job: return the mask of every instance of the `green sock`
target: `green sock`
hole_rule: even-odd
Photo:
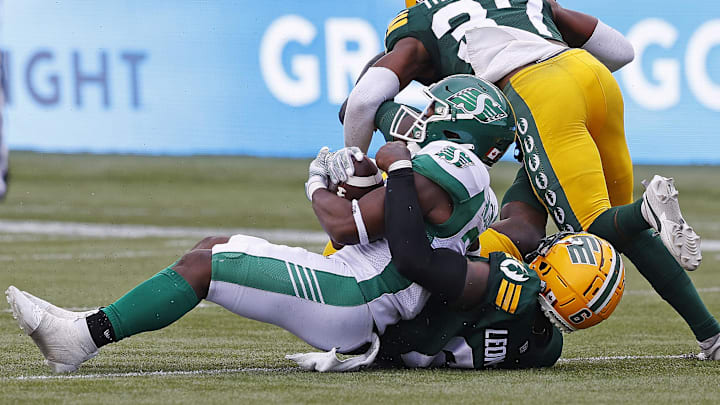
[[[648,280],[655,291],[676,310],[686,322],[696,336],[697,340],[701,341],[720,332],[720,325],[709,312],[699,296],[690,278],[668,251],[658,236],[650,229],[641,212],[642,199],[630,204],[612,208],[600,215],[587,230],[592,233],[607,240],[629,259],[643,276]]]
[[[616,247],[625,243],[632,239],[637,234],[651,227],[646,221],[642,215],[641,210],[642,198],[633,203],[626,205],[610,208],[599,216],[591,225],[588,229],[589,232],[602,238],[607,240]]]
[[[668,302],[685,321],[691,329],[698,341],[702,341],[710,337],[720,333],[720,325],[706,307],[689,277],[664,246],[658,235],[648,230],[641,233],[622,248],[621,252],[627,256],[639,271],[650,283],[653,288],[664,300]]]
[[[116,301],[103,309],[111,324],[117,341],[142,332],[160,329],[169,325],[177,320],[196,306],[200,301],[192,288],[183,277],[173,270],[172,266],[163,270],[151,278],[140,284]]]

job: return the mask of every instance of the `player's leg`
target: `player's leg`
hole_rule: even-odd
[[[601,156],[595,143],[586,126],[589,111],[585,94],[588,88],[597,87],[595,76],[587,73],[587,69],[575,66],[574,55],[583,51],[571,50],[543,63],[526,68],[514,76],[504,90],[512,105],[518,120],[518,133],[522,147],[524,166],[534,193],[560,230],[578,231],[586,229],[603,212],[611,206],[606,185]]]
[[[160,329],[171,324],[193,308],[206,296],[238,314],[283,327],[316,347],[324,349],[339,347],[341,351],[351,351],[370,341],[374,324],[372,316],[357,282],[338,261],[311,254],[303,249],[272,245],[263,240],[249,237],[238,237],[235,244],[226,244],[214,258],[210,249],[193,249],[171,266],[137,286],[114,303],[85,317],[77,313],[51,313],[42,303],[50,304],[10,287],[6,293],[18,322],[33,339],[43,353],[52,369],[57,372],[75,371],[81,363],[95,356],[99,347],[142,332]],[[284,261],[281,272],[277,272],[279,259],[249,254],[262,251],[288,256],[293,262]],[[214,244],[217,240],[207,239],[195,246]]]
[[[329,350],[335,347],[340,352],[352,351],[370,342],[374,325],[373,317],[361,287],[346,263],[333,257],[325,257],[302,249],[272,244],[262,239],[236,234],[227,244],[217,245],[213,248],[212,273],[207,299],[241,316],[273,324],[282,327],[316,348]]]
[[[607,157],[602,159],[612,204],[627,204],[612,208],[600,215],[589,227],[589,231],[610,241],[627,256],[658,293],[682,316],[694,333],[698,341],[703,341],[720,333],[720,326],[701,300],[692,282],[682,268],[691,270],[698,266],[701,257],[697,243],[697,236],[682,218],[677,200],[677,191],[668,179],[656,175],[641,199],[631,203],[632,186],[627,179],[632,179],[632,170],[623,130],[622,96],[616,82],[605,68],[599,64],[591,64],[592,68],[599,79],[602,92],[591,92],[590,97],[596,98],[589,103],[594,107],[589,115],[588,126],[599,150]],[[646,222],[662,233],[657,235],[647,229]],[[648,211],[657,212],[656,216],[650,217]],[[604,110],[607,114],[597,114]]]
[[[612,80],[611,74],[601,75],[594,69],[590,75],[586,74],[588,65],[599,66],[598,62],[579,51],[569,51],[557,58],[564,59],[557,64],[543,64],[525,70],[535,70],[532,76],[514,77],[506,90],[519,120],[526,118],[528,126],[520,126],[525,156],[525,164],[534,189],[560,229],[585,229],[606,239],[628,256],[663,298],[669,302],[687,322],[699,340],[720,328],[704,306],[687,276],[675,260],[668,260],[669,252],[655,239],[649,241],[646,230],[650,227],[642,214],[642,199],[627,205],[611,208],[600,153],[585,126],[592,110],[594,115],[599,111],[614,111],[605,106],[604,96],[609,85],[602,89],[602,85]],[[553,84],[555,97],[545,97]],[[563,111],[562,120],[556,119],[558,111]],[[594,94],[586,97],[587,89],[593,89]],[[674,283],[678,286],[674,292],[668,287]],[[593,115],[594,120],[602,119]]]
[[[513,183],[505,193],[502,202],[502,207],[500,213],[500,220],[492,224],[490,228],[483,232],[480,236],[481,255],[487,257],[492,251],[503,251],[512,255],[522,261],[524,255],[536,249],[540,241],[545,235],[545,230],[547,219],[547,213],[544,206],[538,202],[532,191],[527,174],[522,166],[518,172]]]
[[[205,285],[209,284],[211,269],[211,250],[192,250],[180,260],[134,288],[109,306],[90,313],[77,313],[61,310],[44,301],[25,293],[11,286],[6,292],[7,299],[11,306],[14,316],[20,325],[39,347],[51,369],[56,372],[70,372],[75,370],[85,361],[97,355],[99,347],[145,331],[157,330],[171,324],[193,308],[199,303],[203,288],[202,274],[206,275]],[[196,285],[191,285],[179,272],[186,274],[195,274],[195,278],[188,278]]]

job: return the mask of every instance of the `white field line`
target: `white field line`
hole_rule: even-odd
[[[89,237],[100,238],[131,238],[164,237],[182,238],[191,237],[200,238],[208,236],[243,234],[254,236],[274,241],[297,243],[314,243],[323,244],[330,240],[324,232],[314,231],[279,229],[226,228],[169,227],[141,225],[96,224],[88,223],[37,221],[0,220],[0,233],[54,235]]]
[[[634,295],[639,296],[654,295],[658,294],[653,290],[625,290],[623,295]],[[97,309],[99,307],[83,307],[75,306],[73,307],[64,307],[62,308],[70,311],[74,311],[81,312]],[[222,308],[218,305],[207,301],[202,301],[194,308]],[[710,287],[708,288],[698,288],[697,291],[703,293],[716,293],[720,292],[720,287]],[[0,312],[9,313],[12,311],[7,308],[0,310]]]
[[[309,243],[324,244],[329,240],[325,232],[284,229],[224,228],[169,227],[142,225],[127,225],[40,221],[6,220],[0,220],[0,234],[29,234],[105,238],[135,238],[158,237],[187,238],[191,237],[200,238],[207,236],[245,234],[275,241],[293,243]],[[702,240],[701,249],[705,252],[720,252],[720,240]]]
[[[175,376],[214,375],[244,373],[267,372],[294,372],[301,371],[301,368],[289,367],[284,368],[245,368],[223,369],[218,369],[183,371],[182,370],[174,371],[135,372],[117,373],[78,374],[39,375],[10,377],[0,379],[0,381],[26,381],[49,380],[99,379],[121,378],[134,377],[156,377]]]
[[[258,367],[254,368],[216,369],[184,371],[183,370],[171,371],[110,373],[80,374],[38,375],[21,376],[0,378],[0,381],[26,381],[59,380],[87,380],[144,377],[161,377],[184,376],[237,374],[240,373],[260,373],[277,372],[281,373],[296,372],[303,372],[299,367],[268,368]],[[559,359],[557,364],[578,363],[588,363],[609,362],[631,360],[681,359],[697,359],[696,355],[688,354],[683,355],[634,356],[610,356],[596,357]]]
[[[658,294],[653,290],[628,290],[624,292],[624,295],[635,295],[639,296],[652,295]],[[194,308],[223,308],[216,304],[206,301],[202,301]],[[63,307],[63,309],[80,312],[96,309],[99,307],[82,307],[76,306],[74,307]],[[720,287],[709,287],[707,288],[698,288],[697,291],[703,293],[716,293],[720,292]],[[0,311],[1,312],[6,313],[10,313],[11,309],[5,308]]]
[[[127,250],[114,253],[100,253],[102,252],[76,254],[66,253],[44,253],[34,254],[12,255],[0,255],[0,262],[29,261],[60,261],[64,260],[68,261],[87,260],[125,259],[168,256],[168,250]]]
[[[592,363],[613,361],[634,360],[643,360],[666,359],[698,359],[698,356],[694,354],[684,354],[682,355],[661,355],[639,356],[627,355],[629,356],[605,356],[581,358],[560,358],[557,362],[558,364],[569,363],[576,363],[583,362]]]

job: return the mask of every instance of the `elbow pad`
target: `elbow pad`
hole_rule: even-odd
[[[345,146],[357,146],[365,153],[367,153],[375,126],[375,114],[382,103],[394,97],[399,93],[400,87],[399,79],[395,73],[389,69],[382,67],[371,67],[354,88],[351,93],[347,104],[344,122],[344,132]]]
[[[632,61],[634,58],[634,50],[631,43],[618,31],[599,20],[592,35],[582,47],[593,55],[601,62],[612,72],[616,71]]]

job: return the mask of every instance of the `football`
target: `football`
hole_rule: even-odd
[[[355,171],[354,175],[349,177],[347,181],[339,183],[334,190],[338,196],[348,200],[359,199],[367,193],[383,185],[383,179],[381,174],[374,161],[370,158],[366,157],[359,161],[353,159]]]

